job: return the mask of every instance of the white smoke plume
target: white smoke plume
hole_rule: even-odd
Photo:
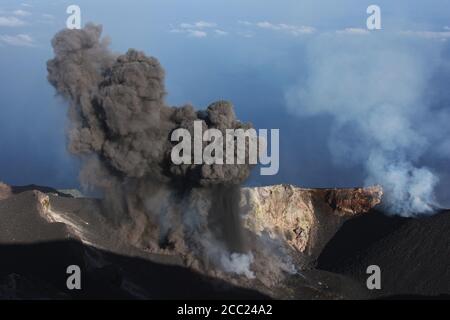
[[[254,272],[249,269],[254,260],[252,253],[245,254],[241,253],[233,253],[229,255],[221,255],[221,264],[223,268],[226,272],[234,273],[240,275],[244,275],[250,279],[256,278]]]
[[[388,212],[405,216],[409,216],[434,212],[436,204],[434,190],[439,181],[439,172],[423,165],[422,158],[433,152],[446,154],[438,150],[449,143],[448,126],[442,119],[448,119],[448,112],[434,110],[427,98],[427,89],[434,72],[439,66],[439,52],[441,45],[422,45],[397,36],[379,33],[356,36],[331,34],[322,34],[308,43],[306,68],[303,72],[304,76],[298,84],[288,89],[286,93],[287,104],[290,111],[301,117],[324,115],[331,116],[333,122],[329,142],[329,148],[336,164],[353,166],[361,165],[365,168],[367,185],[377,183],[384,185],[386,197],[384,203]]]

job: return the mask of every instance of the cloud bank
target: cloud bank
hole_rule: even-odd
[[[175,33],[185,34],[190,37],[199,38],[206,38],[209,34],[213,34],[219,36],[224,36],[228,34],[228,32],[218,28],[218,25],[216,23],[204,21],[198,21],[194,23],[182,23],[175,27],[171,27],[170,32]]]
[[[19,34],[14,36],[8,35],[0,35],[0,44],[8,45],[13,46],[30,47],[34,46],[34,41],[32,37],[30,35],[26,34]]]
[[[26,23],[22,20],[14,16],[4,16],[0,17],[0,27],[17,27],[26,25]]]

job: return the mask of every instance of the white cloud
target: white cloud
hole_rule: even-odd
[[[182,23],[178,26],[183,29],[193,28],[194,26],[194,25],[186,23]]]
[[[197,30],[188,30],[188,34],[189,36],[198,38],[202,38],[207,36],[207,33],[203,31]]]
[[[303,26],[293,25],[282,23],[276,24],[265,21],[258,22],[254,24],[250,22],[246,21],[238,21],[239,24],[247,26],[255,26],[262,29],[285,32],[294,36],[298,36],[306,34],[310,34],[315,33],[316,29],[310,26]]]
[[[17,16],[23,17],[30,16],[31,14],[30,12],[23,10],[20,9],[18,10],[13,11],[13,14]]]
[[[203,38],[208,36],[207,29],[212,29],[217,27],[217,24],[215,23],[204,21],[198,21],[194,23],[180,23],[177,27],[173,28],[169,31],[172,33],[178,33],[185,34],[190,37]],[[216,29],[210,31],[218,35],[224,35],[228,33],[224,30]]]
[[[7,27],[14,27],[23,26],[27,24],[22,20],[12,16],[2,16],[4,17],[0,17],[0,26]]]
[[[321,33],[330,33],[326,31],[321,31],[309,26],[303,26],[280,23],[272,23],[267,21],[251,22],[244,20],[238,20],[237,23],[247,29],[236,31],[237,35],[249,38],[254,35],[250,28],[251,27],[279,32],[289,33],[294,36],[298,36],[306,34]],[[446,41],[450,38],[450,26],[444,26],[442,31],[401,31],[392,31],[395,33],[405,36],[412,36],[427,39],[432,39]],[[350,35],[361,36],[368,35],[373,31],[363,28],[350,27],[348,28],[332,31],[332,33],[339,35]]]
[[[42,14],[42,17],[46,19],[52,20],[56,18],[52,15],[50,14]]]
[[[217,25],[218,24],[204,21],[199,21],[192,24],[190,23],[181,23],[179,26],[180,28],[185,29],[198,29],[213,28],[217,26]]]
[[[279,28],[280,26],[281,30],[286,31],[290,33],[295,36],[301,35],[302,34],[310,34],[315,32],[315,28],[308,26],[299,26],[283,24],[279,24]]]
[[[357,35],[365,35],[369,34],[369,30],[361,28],[346,28],[342,30],[337,30],[336,33],[339,34]]]
[[[228,32],[218,29],[215,29],[214,31],[217,35],[221,36],[228,35]]]
[[[276,30],[280,29],[277,26],[266,21],[262,22],[257,22],[256,25],[257,26],[261,28],[263,28]]]
[[[213,28],[217,26],[217,25],[218,24],[209,22],[201,21],[200,21],[195,23],[195,27],[200,28]]]
[[[25,46],[30,47],[34,45],[34,41],[31,36],[30,36],[26,34],[19,34],[14,36],[6,35],[0,35],[0,43],[13,46]]]
[[[445,40],[450,38],[450,30],[448,31],[411,31],[407,30],[409,31],[401,31],[400,34],[407,36],[414,36],[427,39],[432,39]],[[443,28],[447,30],[449,29],[445,28]]]
[[[414,31],[409,30],[396,32],[399,34],[405,36],[417,37],[427,39],[432,39],[445,40],[450,38],[450,27],[444,27],[443,29],[447,31],[428,31],[424,30]],[[337,34],[352,35],[367,35],[372,32],[368,30],[363,28],[348,28],[336,31]]]
[[[55,16],[54,16],[50,14],[44,14],[46,13],[42,14],[41,13],[40,19],[39,19],[35,21],[41,24],[54,24],[56,20],[55,21]]]
[[[249,31],[238,31],[237,34],[242,37],[247,38],[252,38],[254,35],[254,33]]]
[[[252,24],[251,22],[242,20],[239,20],[238,23],[239,24],[247,26],[251,26]]]
[[[200,38],[208,37],[206,36],[208,35],[205,31],[192,29],[185,29],[175,28],[170,30],[171,33],[178,33],[185,34],[191,37]]]

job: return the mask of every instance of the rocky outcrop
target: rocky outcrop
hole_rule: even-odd
[[[3,200],[9,198],[12,194],[12,192],[11,187],[1,182],[0,183],[0,200]]]
[[[300,255],[305,266],[316,259],[326,244],[344,222],[348,219],[367,212],[381,202],[382,192],[381,187],[377,186],[366,188],[340,189],[314,189],[300,188],[290,185],[275,185],[272,186],[242,189],[241,206],[243,214],[245,228],[258,235],[265,232],[272,238],[279,239]]]
[[[174,235],[183,240],[173,249],[154,250],[144,246],[131,245],[119,230],[112,224],[99,200],[61,196],[53,192],[25,191],[0,201],[0,243],[9,245],[38,243],[44,241],[71,240],[78,241],[86,248],[82,254],[76,249],[76,255],[85,265],[101,269],[109,263],[104,256],[99,256],[98,250],[105,250],[116,254],[139,257],[147,261],[180,267],[188,266],[196,272],[224,280],[229,283],[258,291],[273,297],[284,298],[345,298],[357,291],[358,285],[347,279],[311,269],[324,246],[346,220],[368,211],[381,201],[382,191],[380,187],[348,189],[308,189],[287,185],[276,185],[266,187],[242,188],[239,209],[243,230],[250,240],[247,248],[249,256],[232,257],[231,264],[248,260],[250,268],[246,274],[235,275],[206,266],[190,263],[186,259],[185,254],[199,257],[192,253],[205,253],[203,243],[210,241],[207,224],[212,206],[211,189],[194,189],[181,204],[173,201],[173,194],[167,190],[160,190],[155,195],[155,203],[149,201],[148,206],[154,209],[153,213],[158,218],[170,214],[197,224],[196,229],[175,230]],[[160,235],[160,229],[153,229],[153,234]],[[356,288],[345,293],[346,287]],[[140,286],[139,279],[133,286]],[[188,232],[197,232],[192,237]],[[152,229],[145,229],[148,235]],[[189,211],[188,217],[182,215]]]

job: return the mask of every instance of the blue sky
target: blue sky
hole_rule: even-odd
[[[0,180],[13,184],[37,183],[62,188],[77,187],[78,161],[67,153],[65,133],[67,107],[46,81],[46,61],[52,57],[50,42],[53,35],[65,26],[67,5],[79,4],[83,24],[90,21],[104,25],[104,34],[112,38],[111,46],[114,51],[123,52],[132,47],[157,57],[166,70],[167,99],[170,104],[177,105],[190,102],[200,109],[219,98],[233,101],[238,116],[260,128],[280,128],[280,173],[276,176],[266,177],[252,176],[249,184],[290,183],[315,187],[360,185],[365,183],[366,175],[363,160],[346,163],[336,160],[330,138],[335,134],[335,115],[329,112],[318,112],[306,115],[301,109],[306,100],[312,105],[318,100],[308,96],[299,101],[286,98],[297,86],[311,87],[313,76],[319,70],[313,68],[315,56],[326,60],[337,51],[344,59],[351,54],[355,43],[367,49],[360,54],[370,51],[372,45],[380,50],[387,48],[394,52],[413,52],[412,60],[418,66],[424,61],[430,62],[436,72],[419,75],[435,80],[438,84],[428,91],[441,106],[446,105],[450,100],[443,83],[450,79],[447,73],[450,35],[450,1],[369,1],[359,0],[333,1],[329,0],[303,1],[216,0],[106,1],[93,0],[87,1],[18,1],[0,0]],[[382,30],[375,36],[366,30],[366,8],[371,4],[380,5],[382,15]],[[414,160],[438,169],[444,180],[449,177],[446,158],[434,156],[428,159],[426,150]],[[360,64],[357,71],[364,72],[364,64]]]

